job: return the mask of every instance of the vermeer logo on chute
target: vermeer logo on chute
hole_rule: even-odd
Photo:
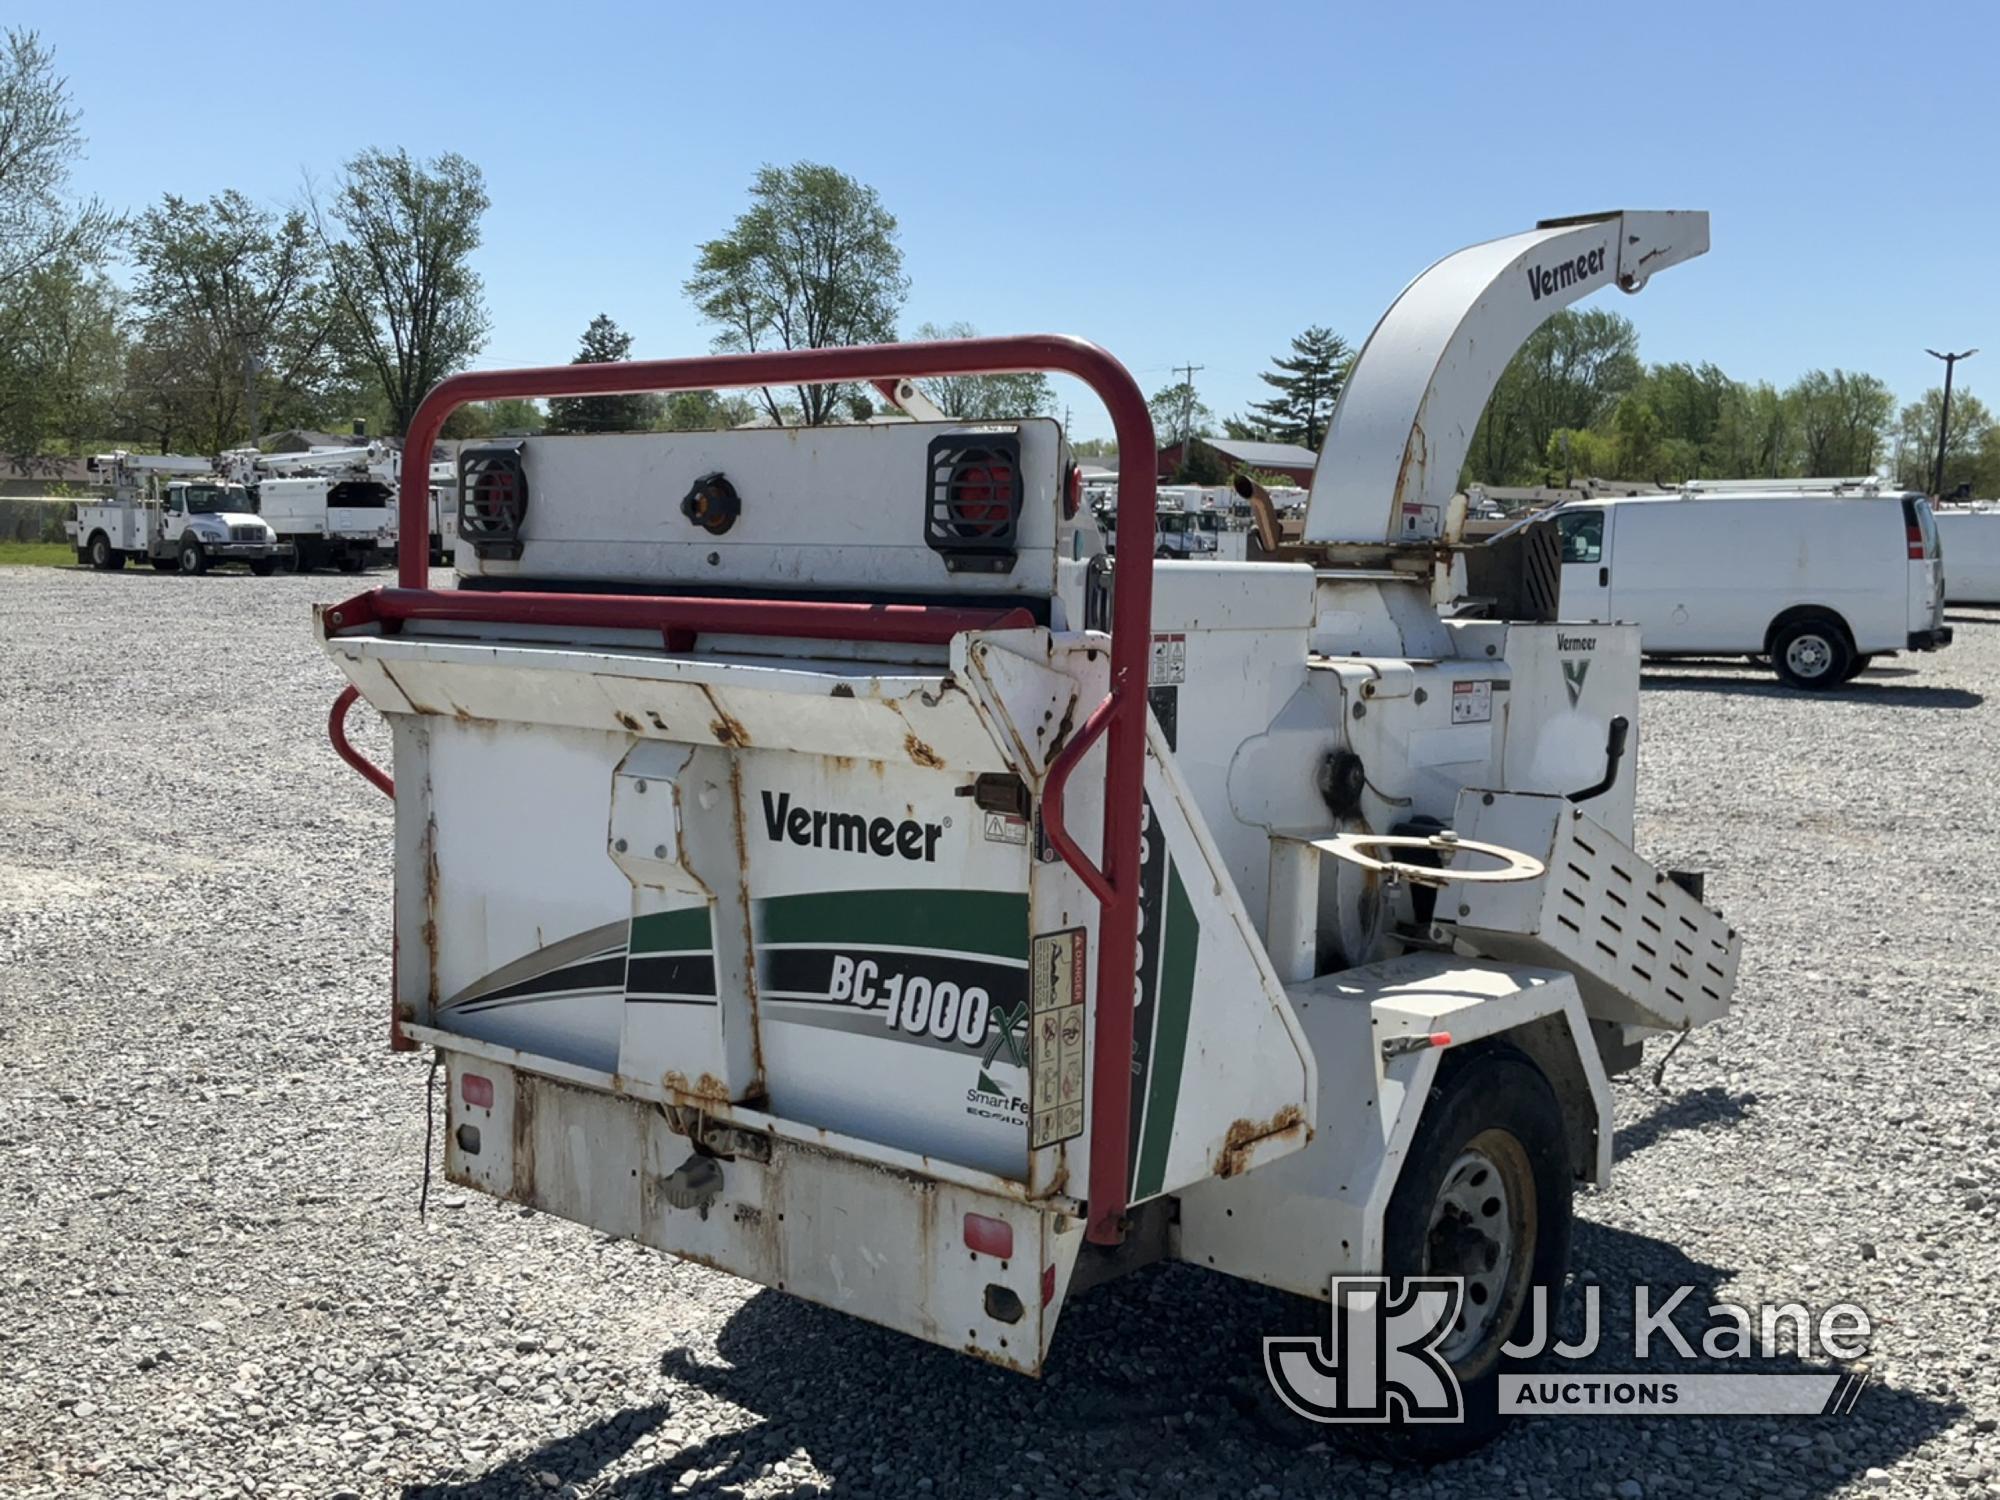
[[[1534,301],[1538,301],[1599,274],[1606,268],[1607,248],[1599,247],[1550,267],[1530,266],[1524,268]]]

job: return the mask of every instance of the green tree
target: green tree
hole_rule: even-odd
[[[695,270],[683,287],[706,321],[716,326],[714,348],[730,351],[786,350],[893,341],[898,312],[909,291],[894,219],[873,189],[831,167],[802,161],[785,168],[763,166],[750,186],[751,206],[737,218],[728,236],[701,244]],[[819,425],[848,412],[847,392],[830,386],[800,386],[795,391],[797,408],[805,425]],[[773,422],[785,423],[784,407],[768,388],[761,395]]]
[[[545,430],[547,418],[536,401],[520,398],[505,398],[495,401],[469,403],[456,409],[447,420],[441,436],[450,439],[467,439],[533,435]]]
[[[655,422],[656,431],[689,431],[722,430],[750,424],[756,416],[756,405],[751,399],[738,392],[686,391],[673,394],[665,399]]]
[[[1880,461],[1884,436],[1895,411],[1894,397],[1885,384],[1874,377],[1836,369],[1830,373],[1819,369],[1807,372],[1784,393],[1797,443],[1796,461],[1808,477],[1873,475]]]
[[[33,31],[8,29],[0,43],[0,293],[38,269],[63,262],[86,266],[98,264],[118,226],[117,218],[95,201],[72,203],[66,193],[71,171],[84,146],[79,113],[71,104],[67,79],[55,71],[54,55]]]
[[[1984,404],[1966,388],[1956,388],[1952,395],[1941,494],[1949,496],[1964,484],[1971,484],[1975,494],[1993,494],[2000,479],[1987,465],[2000,454],[2000,432],[1996,432],[1994,418]],[[1918,401],[1904,406],[1898,418],[1894,465],[1897,482],[1903,487],[1930,493],[1937,453],[1943,389],[1934,386]]]
[[[138,218],[130,251],[136,267],[133,295],[141,341],[170,357],[153,368],[155,397],[175,409],[170,425],[192,437],[203,452],[217,452],[278,426],[314,422],[343,361],[333,328],[339,312],[326,284],[325,258],[302,211],[277,215],[231,189],[203,203],[169,194]]]
[[[1117,455],[1117,447],[1115,439],[1104,438],[1074,439],[1071,444],[1072,453],[1078,457],[1108,457]]]
[[[1038,372],[1008,374],[932,377],[918,381],[919,387],[946,416],[955,420],[992,420],[1047,415],[1054,406],[1053,390],[1046,376]],[[958,322],[941,327],[927,322],[917,327],[916,338],[923,341],[971,339],[977,331],[968,323]]]
[[[641,393],[577,398],[554,398],[549,401],[546,431],[553,433],[591,433],[640,431],[650,429],[657,417],[659,405],[657,397]],[[608,315],[599,313],[590,323],[580,339],[580,347],[571,364],[610,363],[629,359],[634,337],[620,329]]]
[[[1551,439],[1558,430],[1590,428],[1607,418],[1619,401],[1641,379],[1636,333],[1628,318],[1599,309],[1567,309],[1552,316],[1528,338],[1501,375],[1475,433],[1466,464],[1468,479],[1498,485],[1538,480]]]
[[[1723,397],[1708,461],[1710,477],[1770,478],[1793,474],[1795,438],[1792,408],[1769,382],[1747,385],[1735,382]]]
[[[119,222],[97,202],[73,203],[67,193],[71,172],[84,147],[79,112],[71,105],[67,79],[55,70],[53,54],[32,31],[10,30],[0,35],[0,444],[18,466],[37,464],[50,435],[78,440],[79,424],[90,420],[88,403],[100,401],[105,363],[117,363],[116,294],[98,271]]]
[[[1212,435],[1214,414],[1200,398],[1192,383],[1182,381],[1165,386],[1155,393],[1148,403],[1158,443],[1163,447],[1186,443],[1192,438]]]
[[[1258,377],[1276,391],[1268,401],[1252,403],[1250,408],[1261,415],[1261,425],[1270,438],[1318,450],[1354,355],[1345,340],[1328,328],[1314,324],[1292,339],[1290,355],[1273,359],[1273,370]]]
[[[71,453],[80,453],[87,438],[112,430],[125,353],[119,292],[104,274],[66,259],[42,264],[15,281],[10,290],[12,338],[0,353],[0,445],[19,468],[30,468],[55,439]]]
[[[469,261],[481,242],[481,220],[490,203],[480,169],[465,157],[447,152],[424,164],[404,152],[368,149],[349,160],[325,210],[308,189],[312,220],[327,254],[353,357],[370,372],[384,397],[394,433],[404,433],[425,393],[445,376],[463,367],[484,345],[489,325],[481,281]]]

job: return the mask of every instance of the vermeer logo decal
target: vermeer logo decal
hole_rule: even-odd
[[[1561,666],[1569,701],[1572,707],[1578,706],[1590,666],[1590,658],[1562,661]],[[1598,640],[1593,636],[1568,635],[1558,631],[1557,646],[1560,651],[1590,652],[1595,650]]]
[[[1607,248],[1599,247],[1571,259],[1562,261],[1551,267],[1531,266],[1524,268],[1534,301],[1538,301],[1561,290],[1567,289],[1603,272],[1607,261]]]
[[[789,792],[761,792],[768,839],[773,842],[788,841],[802,846],[935,863],[937,843],[943,833],[943,825],[908,819],[899,821],[884,817],[868,818],[856,813],[810,809],[792,804]]]
[[[1576,707],[1579,703],[1590,665],[1589,657],[1562,662],[1563,675],[1568,697],[1572,707]]]

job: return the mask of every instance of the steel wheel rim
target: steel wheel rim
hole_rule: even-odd
[[[1426,1236],[1426,1273],[1463,1279],[1465,1293],[1457,1321],[1438,1345],[1438,1353],[1456,1370],[1476,1369],[1489,1363],[1525,1305],[1535,1253],[1537,1205],[1532,1172],[1523,1145],[1510,1133],[1492,1128],[1472,1137],[1447,1169],[1434,1198]]]
[[[1795,675],[1806,678],[1822,676],[1830,669],[1833,654],[1830,644],[1824,637],[1816,634],[1803,634],[1793,639],[1786,649],[1785,659],[1788,667]]]
[[[181,568],[185,571],[191,573],[197,570],[198,549],[194,547],[183,547],[180,553]]]

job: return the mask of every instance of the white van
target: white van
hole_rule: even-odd
[[[1945,506],[1938,509],[1935,517],[1943,553],[1946,601],[1950,603],[1990,605],[2000,604],[2000,506],[1988,501],[1969,505]]]
[[[1768,655],[1781,681],[1799,688],[1834,688],[1859,673],[1875,655],[1943,647],[1953,636],[1943,624],[1943,578],[1937,529],[1926,497],[1853,482],[1819,489],[1691,484],[1679,493],[1566,503],[1550,513],[1561,541],[1561,621],[1638,623],[1645,656]]]

